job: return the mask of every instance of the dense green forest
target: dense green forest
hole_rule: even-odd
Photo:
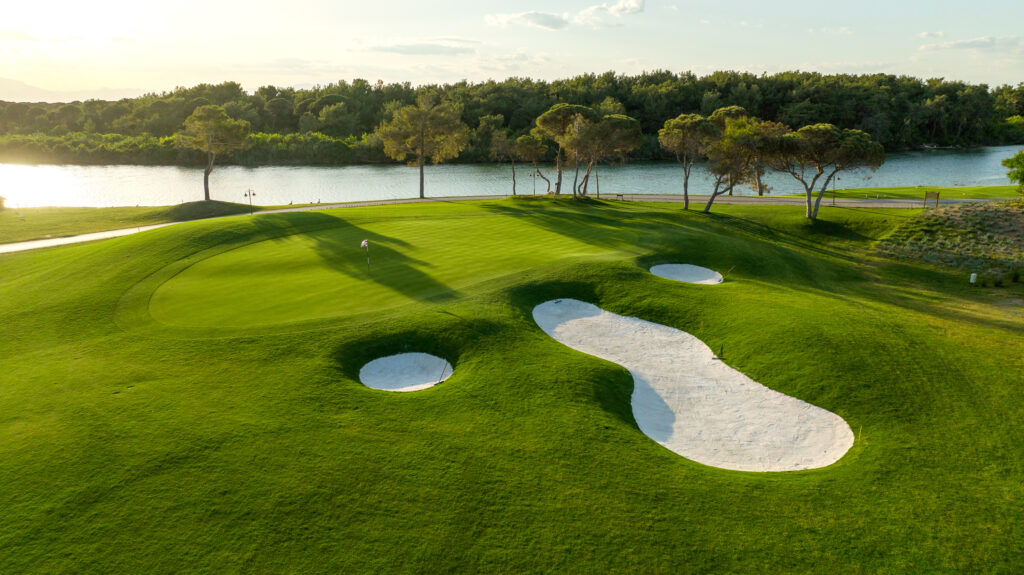
[[[415,102],[417,96],[430,90],[461,107],[462,120],[482,137],[472,137],[459,162],[489,161],[489,139],[481,134],[504,127],[514,137],[529,132],[538,116],[558,102],[616,109],[640,121],[645,140],[629,157],[640,160],[668,159],[667,152],[658,145],[657,134],[665,121],[682,113],[705,113],[736,104],[755,116],[796,128],[825,121],[842,128],[863,130],[890,151],[928,146],[968,146],[1024,143],[1024,84],[994,88],[954,81],[887,75],[824,75],[799,71],[764,75],[720,71],[706,76],[658,71],[631,76],[608,73],[547,82],[524,78],[415,87],[408,83],[370,83],[361,79],[305,89],[264,86],[249,95],[238,83],[205,84],[132,99],[62,103],[0,102],[0,162],[108,164],[203,164],[205,154],[177,147],[174,135],[197,106],[221,105],[231,117],[250,122],[252,146],[224,158],[224,162],[248,165],[278,164],[325,165],[388,162],[373,131],[397,109]]]

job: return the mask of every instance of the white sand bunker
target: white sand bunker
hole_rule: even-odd
[[[617,363],[632,372],[635,386],[631,400],[633,413],[641,431],[670,450],[692,460],[715,467],[745,471],[787,471],[822,467],[837,461],[853,444],[854,436],[846,422],[835,414],[765,387],[716,359],[711,349],[693,335],[670,327],[612,313],[578,300],[565,299],[546,302],[533,309],[533,317],[541,329],[558,341],[576,350]]]
[[[401,392],[416,391],[434,386],[450,377],[453,371],[451,364],[443,358],[424,353],[404,353],[376,359],[364,365],[360,370],[359,379],[366,386],[376,389]]]
[[[710,269],[699,266],[688,264],[664,264],[651,267],[649,271],[654,275],[668,279],[690,283],[703,284],[715,284],[722,283],[724,277],[719,273]]]

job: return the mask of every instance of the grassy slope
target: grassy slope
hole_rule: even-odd
[[[845,189],[835,190],[835,198],[885,198],[908,199],[923,199],[926,191],[936,191],[940,193],[940,199],[976,199],[999,198],[1013,198],[1018,196],[1017,186],[1005,185],[1003,186],[960,187],[941,187],[929,186]],[[791,194],[778,197],[804,197],[804,194]],[[825,195],[828,199],[833,196],[833,192],[830,188]]]
[[[945,272],[903,263],[878,262],[865,255],[872,240],[888,233],[908,212],[823,209],[824,223],[808,229],[798,208],[721,206],[710,216],[654,205],[598,206],[498,201],[472,204],[398,206],[189,223],[106,242],[0,256],[0,510],[0,572],[155,572],[199,571],[570,572],[792,571],[841,572],[1011,571],[1024,562],[1024,500],[1020,386],[1024,376],[1024,313],[1006,303],[1021,292],[972,290]],[[701,466],[663,449],[636,430],[628,403],[633,383],[624,369],[566,349],[540,332],[529,317],[533,306],[552,297],[571,297],[690,331],[724,352],[727,362],[760,382],[838,413],[851,424],[858,441],[842,461],[824,470],[778,474],[739,473]],[[150,317],[150,297],[168,280],[165,291],[252,262],[254,275],[234,277],[235,287],[295,300],[289,284],[301,275],[254,263],[283,247],[320,282],[330,277],[359,294],[298,323],[225,328],[227,297],[203,302],[179,323],[203,327],[166,326]],[[408,349],[438,353],[454,361],[455,373],[444,385],[408,395],[368,390],[353,380],[361,364],[375,357]],[[389,238],[396,255],[408,248],[408,262],[371,280],[356,273],[352,226]],[[721,286],[692,286],[652,277],[639,265],[686,261],[732,272]],[[319,240],[290,236],[307,231],[338,243],[312,257]],[[431,222],[462,217],[456,238]],[[476,285],[462,268],[489,270]],[[427,296],[397,282],[413,278]],[[286,317],[269,310],[257,324]]]
[[[67,208],[54,207],[17,209],[10,208],[0,211],[0,243],[18,242],[51,237],[59,237],[164,223],[222,216],[249,212],[249,206],[219,201],[191,202],[174,206],[144,207],[86,208],[79,207]]]
[[[928,211],[913,219],[907,221],[877,246],[879,250],[894,257],[956,267],[971,272],[978,272],[982,285],[995,282],[1019,281],[1024,272],[1024,201],[961,204]]]

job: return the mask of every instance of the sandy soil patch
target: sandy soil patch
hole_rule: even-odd
[[[854,436],[846,422],[835,414],[761,385],[717,359],[711,349],[693,335],[670,327],[605,311],[591,304],[571,299],[544,302],[533,309],[533,317],[541,329],[558,341],[576,350],[617,363],[631,372],[635,385],[631,401],[634,416],[642,432],[677,454],[710,466],[743,471],[786,471],[823,467],[835,462],[853,445]]]
[[[688,264],[663,264],[651,267],[649,271],[654,275],[668,279],[690,283],[703,284],[715,284],[722,283],[724,277],[719,273],[710,269],[699,266]]]
[[[388,391],[405,392],[421,390],[434,386],[450,377],[453,371],[451,364],[443,358],[424,353],[404,353],[376,359],[364,365],[359,372],[359,380],[368,387]]]

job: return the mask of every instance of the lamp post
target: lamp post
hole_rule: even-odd
[[[244,196],[248,198],[250,206],[250,215],[253,215],[253,198],[256,194],[255,193],[252,189],[248,189]]]

